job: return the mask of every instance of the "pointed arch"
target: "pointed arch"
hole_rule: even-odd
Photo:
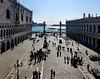
[[[11,10],[7,9],[6,14],[6,18],[9,19],[10,19],[10,11]]]
[[[1,53],[5,52],[5,43],[3,41],[1,46],[2,48],[1,49]]]

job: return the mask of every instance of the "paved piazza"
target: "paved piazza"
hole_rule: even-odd
[[[79,43],[79,47],[80,51],[77,50],[78,45],[75,41],[68,39],[70,40],[66,40],[67,45],[65,44],[65,40],[62,38],[58,36],[57,39],[53,36],[49,35],[47,37],[47,41],[49,44],[48,50],[49,49],[50,49],[50,53],[45,56],[47,56],[45,62],[44,60],[39,63],[34,64],[35,61],[34,58],[30,65],[29,58],[30,60],[30,52],[32,51],[35,52],[41,48],[43,49],[43,44],[44,38],[36,38],[40,40],[39,41],[38,43],[36,39],[34,46],[35,46],[35,50],[33,51],[33,49],[32,45],[33,41],[28,39],[21,43],[17,46],[15,46],[13,50],[9,50],[4,53],[0,55],[0,79],[16,79],[17,73],[17,69],[14,68],[14,63],[15,65],[18,58],[19,62],[19,63],[23,63],[22,67],[19,68],[19,79],[25,79],[25,76],[27,77],[26,79],[32,79],[33,77],[33,71],[40,71],[41,73],[41,78],[39,79],[51,79],[51,72],[50,70],[53,69],[55,72],[55,79],[83,79],[85,77],[87,79],[95,79],[91,73],[87,71],[87,64],[90,64],[90,68],[96,67],[100,67],[98,64],[98,62],[94,62],[90,61],[88,56],[84,54],[85,50],[88,50],[90,52],[89,55],[93,54],[97,54],[95,52],[87,48],[80,44]],[[64,57],[71,57],[71,54],[67,50],[68,47],[73,49],[73,52],[77,51],[78,52],[78,56],[83,57],[83,65],[81,66],[78,65],[77,69],[72,66],[71,65],[69,60],[69,64],[65,63],[64,62]],[[61,56],[58,56],[57,58],[57,46],[60,45],[63,47],[65,47],[65,50],[61,49]],[[62,44],[59,44],[59,39],[63,40],[62,41]],[[52,43],[56,43],[56,46],[52,45]],[[54,79],[54,75],[53,77],[52,79]],[[73,42],[73,47],[72,45]],[[50,40],[50,44],[49,42]]]

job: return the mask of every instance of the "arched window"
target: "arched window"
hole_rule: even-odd
[[[30,18],[30,23],[31,21],[31,16]]]
[[[92,26],[90,24],[90,33],[92,30]]]
[[[1,0],[1,3],[3,3],[3,0]]]
[[[21,21],[23,21],[23,13],[21,16]]]
[[[8,36],[8,28],[7,31],[6,35]]]
[[[1,27],[4,28],[4,26]]]
[[[4,36],[5,38],[5,34],[6,30],[4,28]]]
[[[9,9],[7,9],[6,14],[6,18],[10,19],[10,13]]]
[[[28,22],[28,16],[26,16],[26,22]]]
[[[95,24],[93,27],[94,32],[95,34]]]
[[[88,24],[87,26],[87,32],[88,30]]]
[[[100,33],[100,25],[98,25],[98,33]]]
[[[1,38],[3,35],[3,31],[1,29]]]
[[[18,14],[16,12],[16,21],[18,21]]]

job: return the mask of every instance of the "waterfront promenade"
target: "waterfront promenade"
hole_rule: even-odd
[[[13,50],[9,50],[4,53],[0,55],[0,79],[16,79],[17,73],[16,74],[17,70],[14,68],[14,64],[16,64],[16,60],[18,59],[21,64],[21,62],[23,63],[22,67],[19,68],[19,79],[25,79],[25,75],[27,78],[28,79],[32,79],[33,77],[33,71],[40,71],[41,73],[41,78],[39,79],[50,79],[54,79],[54,76],[51,78],[51,71],[49,70],[53,69],[55,72],[55,79],[83,79],[84,76],[87,79],[95,79],[91,73],[87,71],[87,64],[90,64],[90,68],[96,67],[94,68],[100,68],[98,62],[93,62],[89,60],[89,55],[94,54],[92,55],[96,54],[95,52],[91,50],[80,44],[79,45],[80,52],[77,50],[78,46],[78,44],[74,41],[68,38],[67,39],[69,40],[64,40],[65,39],[61,38],[66,36],[64,35],[61,37],[60,37],[58,36],[57,38],[51,35],[48,35],[47,37],[47,41],[49,44],[48,50],[49,49],[50,49],[50,53],[48,54],[46,54],[46,60],[44,60],[39,63],[34,64],[35,61],[33,60],[30,65],[29,59],[30,61],[30,52],[32,51],[35,52],[41,48],[44,50],[43,47],[44,38],[40,38],[36,39],[35,44],[34,42],[35,50],[33,51],[32,45],[33,41],[28,39],[21,43],[17,46],[15,46]],[[78,55],[78,56],[83,57],[83,64],[81,67],[79,64],[77,68],[75,68],[72,66],[71,65],[70,60],[68,65],[66,60],[66,64],[64,61],[64,57],[70,57],[71,59],[71,53],[67,51],[67,48],[72,48],[74,54],[75,51],[79,52]],[[58,58],[57,55],[57,46],[60,45],[62,46],[60,47],[65,47],[65,50],[61,49],[61,55],[59,54]],[[61,39],[62,40],[62,44],[59,44],[59,39]],[[88,52],[88,57],[85,53],[86,49]],[[56,43],[56,45],[53,45],[53,43]],[[73,46],[72,44],[73,41]],[[38,40],[40,41],[37,41]]]

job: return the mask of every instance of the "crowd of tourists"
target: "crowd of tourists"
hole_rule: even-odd
[[[83,63],[83,58],[78,56],[77,54],[79,53],[75,51],[74,53],[73,50],[73,49],[68,47],[68,45],[71,43],[67,41],[65,41],[65,45],[67,46],[63,46],[62,42],[63,44],[63,41],[55,34],[51,35],[55,38],[54,39],[53,41],[49,40],[47,43],[47,38],[51,36],[49,35],[43,35],[45,36],[39,35],[39,37],[42,39],[43,43],[43,48],[40,49],[34,52],[35,48],[35,44],[34,46],[35,42],[40,42],[39,41],[39,39],[36,41],[37,40],[33,40],[33,45],[32,43],[33,51],[32,50],[30,56],[30,60],[31,62],[34,58],[34,65],[39,62],[39,64],[42,60],[46,60],[47,54],[49,53],[50,55],[50,50],[48,49],[50,42],[52,45],[52,47],[56,47],[57,51],[57,57],[61,57],[62,55],[62,51],[66,51],[65,50],[67,47],[67,52],[69,52],[71,56],[66,56],[68,55],[64,56],[64,63],[67,64],[65,63],[70,64],[71,64],[71,66],[77,67],[77,65],[82,65]],[[40,79],[40,72],[34,71],[33,74],[34,72],[33,79]],[[55,79],[55,74],[56,72],[52,70],[54,69],[49,70],[51,71],[51,78],[52,79],[52,78]],[[41,49],[46,49],[46,51],[45,52]],[[74,46],[74,44],[72,41],[72,46]],[[38,36],[37,34],[36,37],[38,37]],[[58,40],[58,45],[57,43]]]

